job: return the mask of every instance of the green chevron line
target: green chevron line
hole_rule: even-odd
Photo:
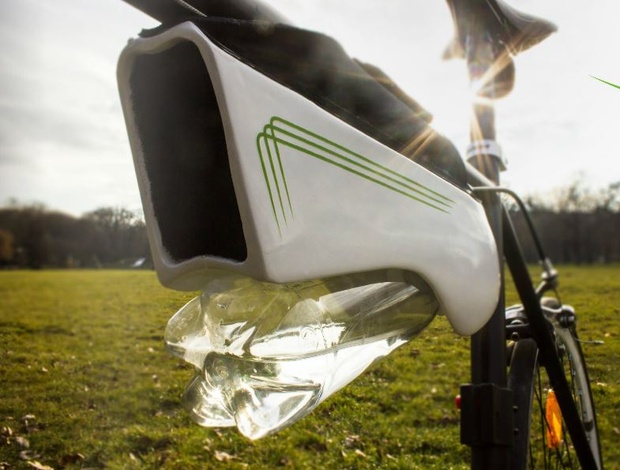
[[[384,178],[417,194],[449,209],[452,205],[452,200],[443,196],[438,193],[427,188],[414,181],[404,178],[400,178],[406,181],[399,181],[399,179],[390,175],[392,174],[399,175],[384,167],[364,157],[360,156],[364,162],[372,163],[375,168],[370,167],[358,162],[353,159],[338,153],[323,146],[315,144],[308,140],[282,128],[275,127],[275,129],[294,139],[298,140],[304,143],[329,154],[380,177]],[[289,144],[286,140],[281,138],[277,138],[279,142]],[[381,170],[389,174],[384,174]],[[272,135],[276,136],[272,131]]]
[[[383,166],[372,160],[337,143],[329,140],[326,138],[307,129],[276,116],[271,119],[270,123],[272,126],[277,122],[287,125],[303,133],[313,137],[346,153],[368,164],[388,173],[401,180],[419,187],[449,202],[454,202],[454,201],[438,192],[435,191],[391,169]]]
[[[278,117],[273,117],[257,136],[257,148],[270,199],[272,209],[280,234],[282,229],[281,222],[288,226],[287,210],[293,217],[293,210],[279,145],[283,145],[307,155],[335,166],[441,212],[448,213],[455,201],[366,157],[309,130]],[[310,139],[318,140],[318,143]]]

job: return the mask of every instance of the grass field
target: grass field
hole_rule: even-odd
[[[192,423],[180,405],[180,396],[192,370],[164,350],[162,337],[167,319],[193,295],[160,288],[153,272],[144,271],[0,271],[0,469],[64,468],[71,469],[205,469],[212,468],[373,469],[468,469],[468,449],[459,444],[458,414],[453,403],[459,384],[468,380],[468,339],[453,334],[444,318],[437,318],[421,336],[376,365],[297,424],[277,434],[255,442],[248,441],[232,429],[204,429]],[[582,340],[605,340],[605,345],[584,344],[599,416],[606,469],[620,469],[620,266],[561,269],[564,300],[577,308]]]

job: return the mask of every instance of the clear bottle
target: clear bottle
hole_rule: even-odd
[[[169,320],[164,339],[170,352],[195,366],[197,373],[185,391],[184,401],[194,420],[204,426],[222,427],[236,425],[242,434],[254,440],[291,424],[307,414],[321,402],[354,379],[377,359],[386,355],[415,336],[433,319],[440,306],[427,283],[412,273],[399,270],[383,270],[374,272],[289,284],[272,284],[235,276],[217,278],[208,284],[202,294],[189,302]]]

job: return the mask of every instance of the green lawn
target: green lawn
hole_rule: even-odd
[[[155,469],[243,468],[424,469],[468,468],[468,449],[459,444],[458,413],[453,405],[459,384],[468,380],[468,339],[453,334],[444,318],[437,318],[419,338],[387,357],[292,428],[252,443],[232,429],[204,429],[192,423],[180,403],[180,396],[193,371],[166,352],[162,344],[166,320],[193,295],[160,288],[154,273],[146,271],[0,271],[0,469],[64,468]],[[582,340],[605,340],[605,345],[584,344],[595,395],[607,469],[620,468],[620,369],[620,266],[585,268],[566,267],[561,269],[564,300],[577,308]]]

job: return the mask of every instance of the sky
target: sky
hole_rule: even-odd
[[[140,211],[139,195],[116,83],[116,61],[127,40],[157,22],[119,0],[2,0],[0,7],[0,207],[15,200],[21,203],[44,203],[48,208],[78,215],[106,205]],[[497,136],[510,165],[502,177],[505,185],[523,194],[544,196],[578,179],[595,189],[620,180],[620,90],[593,80],[592,75],[620,84],[620,1],[581,2],[561,0],[511,0],[511,6],[553,21],[559,31],[536,47],[516,57],[516,82],[514,91],[496,104]],[[327,33],[338,39],[352,56],[377,65],[434,115],[432,126],[452,140],[463,154],[468,144],[470,103],[465,67],[462,61],[443,62],[440,56],[453,34],[452,20],[445,0],[264,0],[299,26]]]

